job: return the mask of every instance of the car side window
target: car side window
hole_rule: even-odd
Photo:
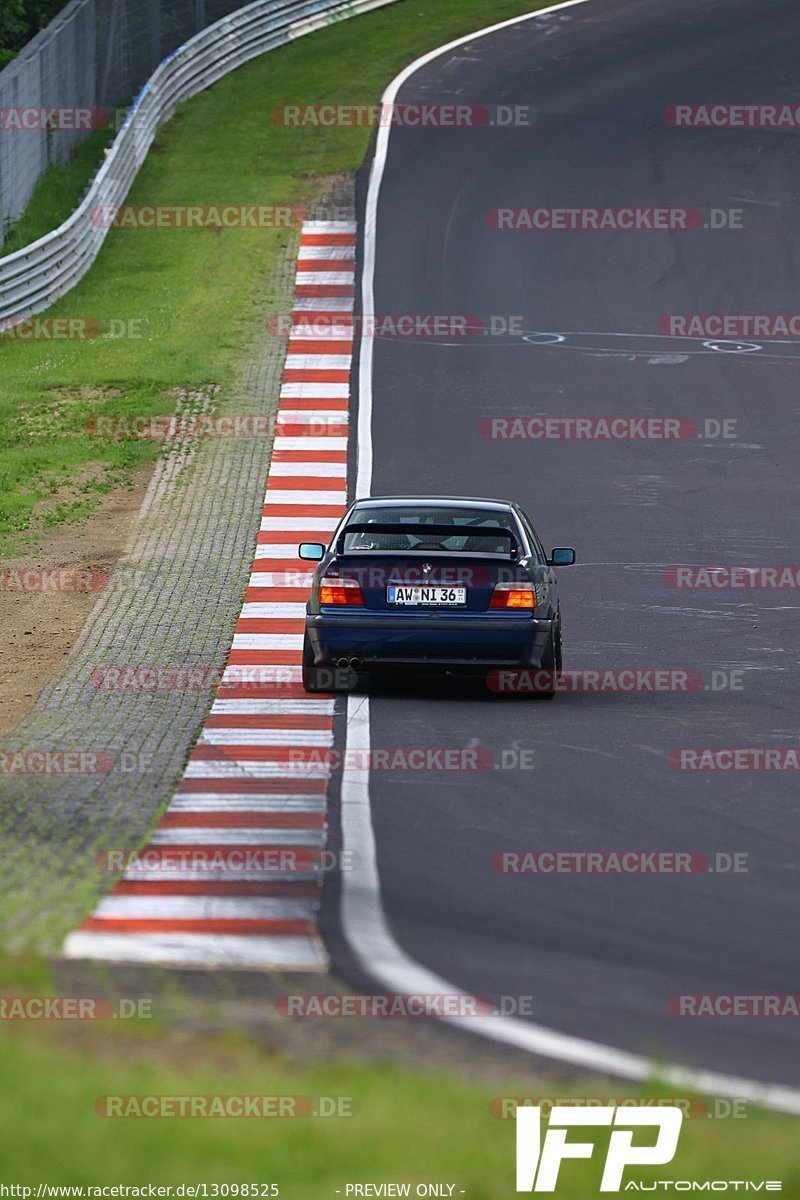
[[[547,557],[539,539],[525,514],[519,509],[518,514],[531,546],[541,565],[546,565],[547,561]]]

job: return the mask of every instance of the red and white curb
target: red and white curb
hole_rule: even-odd
[[[218,966],[315,970],[329,966],[316,921],[324,867],[328,768],[320,759],[333,740],[333,697],[305,695],[300,681],[305,606],[312,574],[296,552],[301,540],[326,542],[346,507],[349,383],[353,336],[355,225],[351,222],[307,222],[303,226],[296,278],[296,297],[256,557],[221,686],[175,795],[151,839],[83,925],[65,940],[65,956],[182,966]]]

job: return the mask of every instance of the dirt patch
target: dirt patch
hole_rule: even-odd
[[[139,471],[130,486],[117,488],[103,497],[94,513],[78,525],[60,527],[44,536],[21,557],[0,559],[0,737],[10,732],[30,712],[43,688],[64,662],[116,564],[128,545],[153,467],[151,463]]]

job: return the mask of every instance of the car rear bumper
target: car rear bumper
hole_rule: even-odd
[[[314,655],[315,665],[319,667],[335,666],[338,658],[358,657],[367,666],[392,668],[503,665],[539,668],[552,632],[553,620],[526,617],[442,616],[399,617],[394,615],[352,615],[308,614],[306,626]]]

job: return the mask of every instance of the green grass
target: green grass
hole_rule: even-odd
[[[87,435],[85,423],[97,414],[147,416],[173,411],[177,388],[220,384],[220,407],[235,406],[233,386],[245,332],[270,303],[269,276],[279,256],[297,238],[295,230],[112,230],[92,270],[48,315],[140,322],[141,337],[62,341],[16,341],[0,338],[0,554],[17,551],[25,540],[56,523],[78,519],[90,512],[104,490],[129,479],[134,469],[159,454],[159,445],[151,439],[100,440]],[[262,57],[185,104],[158,137],[127,198],[130,204],[306,204],[318,191],[317,177],[355,170],[363,159],[371,131],[357,128],[283,128],[271,120],[275,107],[296,102],[373,103],[396,71],[419,54],[458,35],[531,9],[533,0],[498,0],[490,5],[472,0],[404,0],[385,9],[336,24]],[[87,142],[62,176],[46,178],[8,247],[18,246],[62,221],[84,188],[102,133]]]
[[[0,1122],[4,1131],[3,1178],[5,1182],[75,1184],[279,1183],[282,1195],[297,1200],[321,1200],[349,1182],[451,1182],[474,1200],[500,1200],[514,1194],[514,1122],[493,1117],[490,1102],[498,1096],[666,1095],[651,1087],[636,1091],[616,1085],[570,1085],[474,1084],[388,1064],[314,1063],[299,1066],[239,1035],[198,1036],[158,1023],[108,1021],[91,1023],[5,1024],[0,1028]],[[798,1120],[750,1110],[744,1120],[685,1120],[677,1157],[667,1168],[632,1170],[626,1179],[783,1179],[786,1196],[799,1195]],[[94,1111],[99,1096],[346,1096],[355,1116],[287,1119],[106,1118]],[[565,1200],[583,1200],[597,1194],[604,1143],[599,1139],[594,1162],[565,1163],[556,1193]]]
[[[39,179],[23,215],[14,225],[0,248],[0,255],[7,256],[45,235],[60,225],[77,206],[85,193],[90,179],[102,160],[104,148],[112,141],[116,131],[109,128],[91,132],[79,143],[67,163],[50,167]]]

